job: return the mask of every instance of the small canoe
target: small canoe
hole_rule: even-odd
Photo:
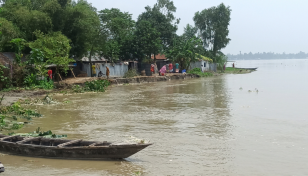
[[[237,69],[248,70],[252,70],[253,71],[257,70],[257,68],[235,68]]]
[[[8,152],[13,154],[20,155],[30,156],[35,157],[51,157],[73,159],[120,159],[127,158],[147,147],[153,144],[147,144],[137,143],[133,144],[123,143],[97,142],[93,141],[73,140],[52,139],[39,137],[32,137],[10,136],[0,135],[0,151]]]

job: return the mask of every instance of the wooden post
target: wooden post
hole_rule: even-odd
[[[62,78],[58,72],[59,78],[60,76],[61,81],[63,81]]]
[[[74,69],[70,69],[74,77],[75,78],[76,78],[74,73],[73,70]]]

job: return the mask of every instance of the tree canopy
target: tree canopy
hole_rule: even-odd
[[[68,45],[69,57],[78,60],[85,56],[96,54],[103,56],[113,62],[124,60],[137,60],[150,59],[154,54],[154,63],[156,54],[166,54],[173,59],[181,59],[192,60],[196,57],[194,53],[215,59],[221,53],[221,49],[226,47],[230,40],[228,37],[229,32],[228,28],[230,20],[231,9],[223,4],[195,13],[194,20],[195,26],[187,24],[182,35],[177,35],[178,25],[181,20],[174,15],[177,9],[172,0],[159,0],[151,6],[146,6],[144,12],[139,15],[136,22],[132,19],[132,15],[127,12],[123,12],[117,8],[105,9],[98,12],[96,8],[86,0],[1,0],[0,21],[0,51],[14,51],[14,45],[11,41],[16,38],[21,39],[30,44],[25,46],[24,53],[29,53],[32,51],[38,55],[42,52],[49,57],[47,52],[34,46],[39,41],[43,42],[42,36],[52,38],[56,41],[62,40]]]
[[[231,10],[229,6],[227,7],[222,3],[216,7],[212,7],[204,10],[200,12],[196,12],[194,18],[193,18],[196,26],[198,30],[199,35],[203,42],[205,48],[211,49],[214,60],[215,60],[216,55],[221,49],[225,48],[230,41],[232,39],[228,38],[229,30],[228,28],[231,18],[230,19]]]

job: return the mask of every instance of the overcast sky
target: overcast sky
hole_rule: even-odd
[[[245,52],[271,52],[280,53],[284,52],[289,53],[296,53],[300,51],[308,52],[308,0],[172,0],[177,8],[176,17],[181,19],[179,26],[178,34],[182,34],[184,26],[187,24],[194,24],[193,19],[195,12],[214,6],[216,6],[222,2],[231,7],[232,11],[231,16],[230,32],[229,36],[231,40],[230,44],[222,51],[226,54],[238,54],[240,51]],[[128,12],[132,14],[135,21],[140,13],[145,11],[144,7],[148,5],[153,6],[158,0],[110,0],[106,1],[102,0],[87,0],[90,2],[99,10],[107,8],[118,8],[122,11]]]

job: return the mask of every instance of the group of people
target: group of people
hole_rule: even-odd
[[[173,73],[174,71],[174,67],[172,63],[168,64],[167,64],[162,67],[159,72],[163,75],[163,74],[168,73]],[[179,73],[179,65],[177,62],[175,65],[175,73]]]
[[[96,77],[96,67],[99,71],[99,72],[97,76],[98,77],[102,77],[104,75],[100,69],[100,66],[99,65],[97,66],[93,64],[92,67],[92,77]],[[106,74],[105,75],[107,76],[107,80],[109,77],[110,71],[108,67],[106,65]]]

